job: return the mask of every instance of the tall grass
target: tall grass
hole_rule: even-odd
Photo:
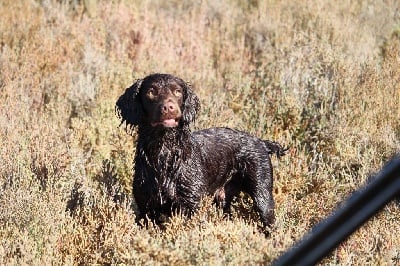
[[[360,186],[392,156],[400,150],[400,3],[396,1],[250,1],[234,0],[212,1],[100,1],[93,7],[84,6],[89,1],[21,0],[0,2],[0,207],[0,264],[171,264],[267,264],[290,246],[317,222],[331,212],[339,202]],[[268,238],[258,232],[256,218],[245,195],[236,200],[233,219],[229,220],[206,199],[200,211],[189,221],[177,215],[162,229],[157,227],[141,228],[135,224],[135,205],[131,196],[132,170],[135,139],[125,133],[114,113],[115,99],[136,79],[153,72],[173,73],[190,82],[201,99],[202,107],[194,129],[216,126],[228,126],[244,130],[263,138],[276,140],[291,146],[289,154],[280,160],[273,159],[277,221]],[[395,204],[391,204],[334,251],[324,262],[328,264],[398,264],[400,260],[400,213]]]

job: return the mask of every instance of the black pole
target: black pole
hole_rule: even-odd
[[[400,195],[400,156],[397,156],[386,165],[381,171],[369,184],[355,192],[346,200],[343,205],[330,216],[315,226],[310,233],[283,255],[273,262],[273,265],[314,265],[319,261],[365,222],[379,211],[389,202],[396,197]]]

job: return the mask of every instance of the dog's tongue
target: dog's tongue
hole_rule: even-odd
[[[173,127],[177,126],[177,121],[176,123],[175,119],[167,119],[163,121],[162,124],[167,127]]]
[[[175,119],[166,119],[160,122],[152,123],[152,125],[153,127],[159,125],[161,125],[165,127],[175,127],[179,124],[178,123]]]

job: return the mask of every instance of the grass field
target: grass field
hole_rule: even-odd
[[[79,1],[33,0],[1,0],[0,9],[0,265],[72,264],[241,265],[268,264],[329,213],[354,190],[360,187],[400,149],[400,1],[380,1],[235,0],[173,1],[152,0],[142,1],[98,1],[97,5]],[[132,172],[135,138],[125,133],[114,113],[114,105],[120,94],[137,79],[154,72],[172,73],[190,82],[201,100],[202,108],[193,129],[227,126],[247,131],[262,138],[275,140],[291,147],[288,155],[279,160],[273,158],[277,222],[267,238],[257,230],[257,217],[250,208],[250,200],[244,195],[235,201],[233,219],[227,219],[206,198],[200,211],[190,221],[175,215],[162,231],[159,227],[140,228],[134,223],[135,215],[131,194]],[[400,265],[400,211],[396,203],[391,203],[327,257],[321,264],[340,265]]]

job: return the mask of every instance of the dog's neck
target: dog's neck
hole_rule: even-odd
[[[178,160],[185,160],[190,154],[190,138],[191,132],[188,126],[182,126],[171,128],[153,127],[144,125],[139,127],[138,132],[138,141],[137,152],[141,153],[141,156],[145,156],[147,162],[153,167],[171,167],[174,162]]]

